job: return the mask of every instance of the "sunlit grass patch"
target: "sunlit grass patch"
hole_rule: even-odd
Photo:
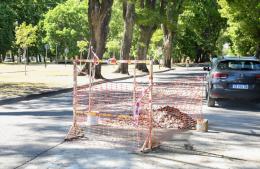
[[[29,83],[24,82],[20,83],[0,83],[0,93],[1,99],[10,98],[11,98],[28,95],[30,94],[34,94],[38,93],[43,90],[48,90],[49,88],[45,84],[39,83]]]

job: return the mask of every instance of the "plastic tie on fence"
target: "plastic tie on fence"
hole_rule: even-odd
[[[95,65],[99,65],[100,61],[100,59],[96,56],[94,56],[93,61]]]

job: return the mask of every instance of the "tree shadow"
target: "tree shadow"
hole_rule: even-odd
[[[220,100],[217,102],[219,107],[224,108],[230,110],[245,111],[249,111],[260,112],[260,105],[259,103],[255,103],[249,100],[245,100],[241,99],[240,100],[236,99],[238,100]]]

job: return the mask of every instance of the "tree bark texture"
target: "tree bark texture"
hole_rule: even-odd
[[[167,28],[168,27],[164,25],[162,26],[163,28],[164,37],[163,40],[163,51],[164,61],[163,65],[168,68],[171,68],[172,51],[173,41],[173,36],[174,32]]]
[[[147,59],[147,55],[151,38],[156,29],[157,29],[158,23],[155,21],[154,23],[148,24],[143,24],[139,25],[140,31],[140,36],[138,41],[137,54],[138,55],[137,58],[139,60],[145,60]],[[146,8],[150,10],[156,10],[156,0],[141,0],[140,3],[140,7],[142,8]],[[136,67],[137,69],[142,71],[145,72],[149,72],[145,63],[140,63],[136,65]]]
[[[167,6],[164,1],[165,0],[161,0],[162,4],[164,3],[163,8],[165,9],[164,12],[166,17],[169,22],[163,24],[162,27],[164,35],[163,42],[163,47],[164,65],[166,67],[171,68],[172,54],[173,50],[174,42],[176,38],[177,31],[178,19],[179,15],[182,13],[183,9],[182,7],[183,5],[184,0],[177,0],[173,2],[168,2]]]
[[[131,47],[132,45],[132,41],[134,25],[134,21],[135,5],[133,2],[130,2],[126,0],[123,3],[123,9],[124,27],[124,33],[122,47],[121,45],[120,58],[122,60],[129,60],[130,56],[129,57]],[[128,64],[126,63],[121,63],[116,71],[117,73],[128,74]]]
[[[147,55],[150,42],[151,38],[157,27],[158,26],[153,25],[151,26],[140,26],[140,36],[138,44],[137,53],[138,57],[137,55],[138,60],[145,60],[147,59]],[[148,71],[147,67],[145,63],[140,63],[136,65],[136,67],[137,69],[142,71],[144,72],[148,72]]]
[[[28,64],[28,59],[27,57],[28,53],[27,55],[28,50],[27,52],[28,48],[23,48],[23,59],[25,60],[25,64]]]
[[[201,58],[203,51],[200,46],[197,46],[196,53],[195,63],[200,63],[198,62],[202,59]]]
[[[90,25],[90,29],[91,39],[90,41],[94,51],[101,60],[105,51],[105,47],[108,33],[109,26],[109,22],[111,17],[112,8],[113,0],[89,0],[88,7],[88,18]],[[101,66],[100,64],[96,66],[95,74],[95,78],[99,79],[103,78],[101,74]]]

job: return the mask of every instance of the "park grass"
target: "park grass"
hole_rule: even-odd
[[[21,96],[29,95],[32,94],[39,93],[43,90],[48,90],[49,88],[46,84],[40,83],[30,83],[22,82],[24,83],[19,82],[13,83],[7,82],[9,83],[1,82],[0,85],[0,92],[1,100],[4,99],[13,98]]]
[[[25,74],[24,70],[24,65],[20,64],[21,65],[11,64],[0,64],[0,100],[19,97],[28,95],[32,94],[36,94],[44,92],[53,90],[57,90],[67,88],[71,88],[73,85],[73,65],[56,65],[52,64],[48,65],[46,69],[43,65],[31,65],[27,66],[27,73]],[[128,75],[124,74],[113,73],[117,67],[117,65],[103,65],[102,68],[102,74],[106,79],[120,78],[130,76]],[[78,83],[79,85],[88,83],[88,79],[84,76],[78,76]],[[133,75],[134,65],[129,65],[129,71],[130,75]],[[157,65],[154,66],[154,71],[162,70],[166,70],[166,68],[161,68]],[[137,71],[136,75],[144,74],[143,72]]]

